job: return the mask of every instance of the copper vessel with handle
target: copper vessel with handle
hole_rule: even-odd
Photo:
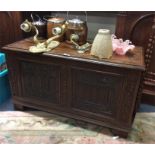
[[[44,16],[44,20],[48,21],[47,22],[47,37],[49,38],[59,35],[61,36],[56,40],[63,42],[61,41],[64,41],[65,37],[64,39],[65,25],[65,19],[61,17],[57,17],[56,15],[56,17],[50,16]]]
[[[66,41],[70,43],[73,41],[79,45],[82,45],[86,43],[87,41],[87,35],[88,31],[87,24],[87,14],[85,11],[86,17],[85,21],[82,20],[77,17],[72,19],[69,19],[69,12],[67,12],[67,18],[68,18],[66,22],[66,30],[65,34],[66,38]]]

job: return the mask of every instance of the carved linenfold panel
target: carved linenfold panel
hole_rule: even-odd
[[[73,88],[72,103],[72,107],[76,109],[79,109],[83,111],[87,111],[98,114],[108,115],[110,116],[115,115],[116,108],[118,103],[120,100],[120,96],[117,96],[116,93],[119,89],[122,89],[122,77],[124,76],[117,74],[113,74],[105,72],[100,72],[86,71],[74,69],[73,68],[72,73]]]
[[[60,94],[60,70],[59,66],[43,64],[41,64],[30,62],[22,61],[20,66],[21,66],[22,85],[22,95],[25,97],[31,98],[37,100],[41,100],[56,104],[60,103],[59,102]]]
[[[133,72],[132,72],[128,74],[127,74],[125,78],[124,79],[123,88],[124,86],[124,94],[123,101],[121,103],[120,108],[121,106],[119,113],[119,120],[127,124],[130,123],[132,123],[132,114],[129,118],[129,115],[133,113],[134,106],[130,103],[136,102],[136,100],[137,96],[135,92],[137,92],[137,91],[139,88],[140,79],[140,75],[137,75],[141,73],[135,72],[137,73]]]

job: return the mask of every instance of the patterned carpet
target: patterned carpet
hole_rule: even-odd
[[[99,126],[84,122],[66,118],[60,116],[42,112],[38,111],[26,112],[13,111],[15,112],[0,112],[0,143],[3,144],[43,144],[56,144],[60,143],[71,144],[115,144],[138,143],[155,143],[155,113],[137,113],[136,118],[133,125],[133,128],[129,135],[127,139],[116,137],[113,136],[109,129]]]

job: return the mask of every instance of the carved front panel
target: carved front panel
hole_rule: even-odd
[[[21,96],[21,83],[19,69],[19,63],[14,55],[10,54],[11,55],[6,54],[7,61],[7,65],[9,72],[9,78],[12,94],[13,98],[15,96]]]
[[[101,114],[110,116],[115,117],[116,113],[117,104],[120,102],[121,96],[119,96],[117,92],[121,90],[122,90],[123,85],[123,76],[119,74],[113,73],[102,72],[90,71],[81,70],[73,69],[72,72],[73,91],[72,102],[72,106],[74,109],[78,109],[84,112],[91,112],[95,114]]]
[[[60,94],[60,67],[56,65],[42,64],[31,62],[22,61],[20,67],[21,65],[22,87],[22,96],[31,99],[45,101],[56,104],[59,104]]]

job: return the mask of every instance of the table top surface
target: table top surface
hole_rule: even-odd
[[[114,66],[130,68],[134,69],[145,70],[144,55],[142,48],[143,47],[134,47],[136,48],[132,51],[127,52],[127,54],[123,56],[118,55],[114,53],[110,59],[100,59],[91,55],[90,56],[90,51],[88,51],[82,54],[79,54],[73,47],[73,46],[67,43],[63,42],[56,48],[48,52],[45,52],[41,54],[43,55],[55,57],[63,58],[80,61],[90,62],[98,64],[102,64]],[[37,56],[39,54],[29,52],[29,47],[34,45],[32,38],[28,38],[5,46],[2,48],[6,53],[9,52],[19,52],[32,54]]]

